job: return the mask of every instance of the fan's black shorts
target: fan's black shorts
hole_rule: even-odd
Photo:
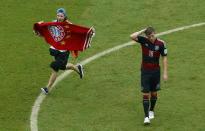
[[[141,69],[141,91],[144,93],[154,92],[160,90],[160,69],[152,70],[147,70]]]
[[[69,56],[69,52],[68,51],[64,52],[59,52],[61,51],[57,50],[50,48],[49,51],[51,56],[54,56],[54,60],[55,61],[51,62],[50,67],[57,72],[60,70],[65,70],[66,68],[66,67],[68,60]]]

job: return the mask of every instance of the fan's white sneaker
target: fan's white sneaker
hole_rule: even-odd
[[[145,125],[149,125],[150,123],[150,119],[147,117],[144,118],[144,123]]]
[[[149,111],[149,119],[154,119],[154,112],[153,111]]]

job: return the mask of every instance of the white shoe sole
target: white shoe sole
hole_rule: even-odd
[[[149,118],[147,117],[149,119],[144,120],[144,125],[149,125],[151,123]]]
[[[144,125],[149,125],[151,123],[149,122],[144,122]]]
[[[150,120],[154,119],[154,117],[149,117]]]

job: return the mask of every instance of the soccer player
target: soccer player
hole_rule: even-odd
[[[145,115],[144,122],[145,125],[150,124],[150,120],[154,118],[154,109],[157,99],[157,91],[160,90],[160,67],[159,63],[160,55],[162,56],[163,70],[163,78],[166,82],[168,78],[167,69],[167,49],[164,41],[161,40],[155,36],[155,31],[153,27],[149,27],[147,28],[142,30],[134,33],[130,35],[131,39],[139,43],[140,43],[142,51],[141,75],[141,90],[143,94],[143,106]]]
[[[68,63],[67,64],[70,53],[70,52],[66,50],[59,50],[55,48],[52,46],[50,46],[49,52],[50,50],[50,55],[54,57],[54,61],[52,62],[51,62],[50,66],[52,70],[52,72],[50,78],[46,87],[41,88],[41,89],[44,94],[48,94],[50,89],[55,81],[57,77],[57,74],[59,70],[73,70],[79,74],[81,79],[82,79],[84,75],[83,70],[83,69],[82,65],[73,65],[72,63]],[[72,23],[68,20],[67,15],[65,9],[61,8],[60,7],[57,11],[57,19],[53,21],[56,22],[67,22],[71,24]],[[36,31],[37,35],[39,34]]]

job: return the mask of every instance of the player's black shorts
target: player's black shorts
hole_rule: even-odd
[[[53,49],[50,48],[49,51],[51,56],[54,56],[55,59],[52,63],[51,61],[50,67],[57,72],[60,70],[65,70],[66,68],[66,67],[68,60],[69,56],[69,52],[68,51],[66,52],[61,52],[57,50]]]
[[[154,92],[160,90],[160,69],[154,70],[147,70],[141,69],[141,91],[144,93]]]

